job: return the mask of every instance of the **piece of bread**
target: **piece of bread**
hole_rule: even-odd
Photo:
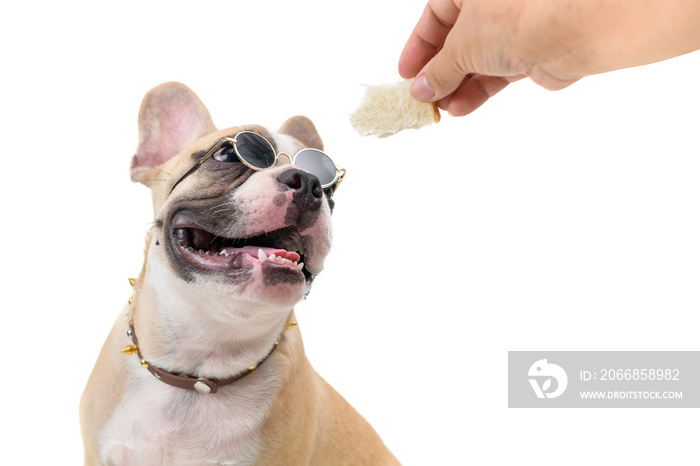
[[[363,136],[375,135],[381,138],[387,137],[405,129],[417,129],[426,125],[439,122],[440,114],[437,103],[425,103],[417,101],[412,97],[409,91],[412,80],[405,80],[398,83],[367,86],[364,100],[360,105],[351,115],[350,119],[352,125],[359,134]]]

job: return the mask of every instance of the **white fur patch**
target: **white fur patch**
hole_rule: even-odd
[[[230,386],[222,387],[218,393],[206,395],[171,387],[156,380],[135,361],[134,373],[127,394],[101,435],[102,459],[105,463],[117,466],[184,465],[251,465],[260,452],[259,432],[265,415],[270,405],[275,388],[274,375],[261,370]]]
[[[277,153],[284,153],[292,157],[302,148],[298,145],[292,137],[283,134],[279,134],[268,129],[268,131],[274,139],[277,149]],[[288,162],[286,157],[281,157],[278,161],[278,163],[283,164],[287,164]]]

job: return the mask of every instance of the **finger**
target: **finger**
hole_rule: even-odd
[[[459,20],[450,31],[444,41],[441,48],[419,73],[411,87],[412,96],[419,101],[431,102],[438,101],[453,93],[461,84],[467,75],[474,71],[470,61],[470,44],[466,36],[468,30],[463,24],[460,28]]]
[[[399,62],[399,72],[402,77],[407,78],[415,77],[418,73],[435,55],[440,48],[456,20],[460,11],[452,0],[433,0],[428,2],[422,15],[403,49]]]
[[[439,102],[440,107],[448,111],[451,116],[464,116],[474,111],[507,86],[512,82],[522,77],[513,77],[509,78],[486,76],[476,74],[468,80],[451,95]]]
[[[443,98],[437,101],[439,109],[440,108],[446,111],[448,110],[448,105],[452,95]],[[467,83],[474,75],[474,73],[468,73],[464,78],[462,82],[459,87],[460,88],[464,87]]]

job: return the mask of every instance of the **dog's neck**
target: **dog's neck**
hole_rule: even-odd
[[[245,370],[266,357],[285,328],[292,312],[291,308],[252,302],[243,302],[225,294],[225,290],[203,290],[195,283],[188,283],[173,275],[169,269],[156,260],[150,260],[139,283],[131,308],[130,319],[138,333],[140,351],[150,363],[169,372],[216,379],[225,379]]]

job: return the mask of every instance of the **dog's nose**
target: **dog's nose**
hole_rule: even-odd
[[[323,190],[320,181],[316,176],[302,170],[296,168],[287,170],[281,173],[277,179],[280,183],[287,186],[304,195],[304,197],[311,199],[321,199],[323,195]]]

